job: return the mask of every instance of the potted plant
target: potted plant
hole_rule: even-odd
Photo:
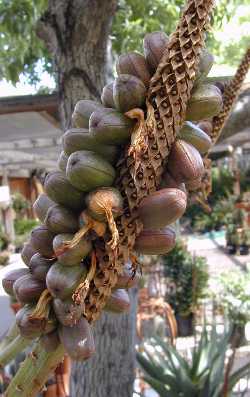
[[[168,255],[163,257],[164,274],[167,290],[165,298],[173,309],[176,317],[178,328],[178,332],[179,336],[188,336],[193,334],[194,326],[194,315],[197,309],[201,299],[205,297],[208,278],[207,263],[205,258],[197,256],[193,257],[188,251],[185,245],[182,241],[178,241],[175,247]]]

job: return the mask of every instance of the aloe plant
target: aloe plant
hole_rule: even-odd
[[[200,340],[197,346],[193,351],[191,360],[184,359],[174,347],[166,343],[160,337],[153,337],[150,341],[143,344],[142,351],[137,353],[137,359],[145,375],[144,380],[162,397],[228,397],[232,395],[232,391],[237,382],[243,377],[250,373],[250,362],[243,366],[238,370],[234,372],[229,372],[232,365],[232,359],[226,366],[226,353],[229,347],[229,342],[231,331],[226,331],[222,336],[218,336],[214,326],[210,336],[209,336],[205,326]]]

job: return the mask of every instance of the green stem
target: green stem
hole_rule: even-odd
[[[6,347],[18,336],[19,332],[19,330],[16,324],[16,322],[14,322],[10,327],[5,335],[1,338],[0,343],[0,352]]]
[[[61,344],[54,352],[47,353],[42,347],[40,342],[37,343],[33,351],[27,356],[25,360],[21,365],[17,373],[6,390],[5,397],[35,397],[42,388],[47,380],[50,374],[54,371],[57,366],[63,359],[64,353],[64,349]]]
[[[20,335],[19,335],[14,339],[6,346],[0,351],[0,367],[4,367],[6,365],[12,360],[30,344],[30,340],[24,338]]]

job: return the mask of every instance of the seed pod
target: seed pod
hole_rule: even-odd
[[[89,119],[91,115],[94,111],[98,109],[102,109],[103,107],[101,104],[95,101],[91,100],[81,100],[76,103],[72,117],[73,126],[77,128],[88,128],[89,124]]]
[[[124,313],[129,311],[130,309],[130,299],[128,294],[126,290],[122,289],[117,289],[112,292],[112,293],[108,299],[106,304],[104,308],[105,311],[109,311],[115,313]]]
[[[168,161],[168,166],[167,164],[168,171],[174,179],[178,182],[184,182],[184,183],[201,178],[204,172],[204,167],[202,159],[199,153],[193,146],[188,143],[182,140],[178,140],[173,144]]]
[[[85,239],[81,239],[79,243],[73,247],[63,252],[63,244],[68,241],[72,240],[74,236],[73,234],[59,234],[54,238],[53,243],[53,247],[55,254],[57,257],[58,261],[61,265],[68,266],[74,266],[79,264],[90,252],[92,248],[91,241]]]
[[[25,243],[23,248],[21,252],[21,257],[24,263],[28,266],[31,258],[37,251],[33,246],[30,241],[26,243]]]
[[[128,142],[130,138],[135,122],[131,119],[122,114],[116,110],[112,109],[105,108],[105,111],[97,111],[93,113],[90,118],[89,128],[94,137],[99,144],[116,145],[124,144]]]
[[[83,361],[89,358],[94,354],[95,350],[94,340],[91,327],[90,326],[86,319],[82,317],[77,324],[71,327],[61,326],[59,329],[59,335],[61,342],[69,356],[74,360],[79,360]]]
[[[107,209],[112,211],[113,217],[115,218],[120,215],[121,215],[123,206],[123,199],[120,193],[116,188],[109,187],[107,188],[100,188],[88,194],[86,198],[87,210],[91,217],[99,221],[105,221],[106,219]]]
[[[188,120],[196,121],[203,120],[208,118],[213,117],[219,113],[222,107],[222,96],[220,92],[216,86],[209,84],[203,84],[198,86],[192,93],[192,95],[187,105],[186,118]]]
[[[146,88],[147,87],[149,86],[149,82],[151,77],[144,56],[136,52],[131,52],[129,53],[120,55],[116,64],[116,68],[118,75],[123,74],[129,74],[137,77],[141,80],[142,80]]]
[[[143,230],[137,238],[135,244],[135,251],[142,254],[149,255],[155,255],[166,254],[174,248],[175,244],[175,240],[176,236],[174,230],[168,227],[167,228],[156,230],[146,230],[148,229]]]
[[[132,264],[128,263],[123,266],[123,271],[122,273],[118,275],[117,282],[114,288],[117,289],[126,289],[131,288],[137,286],[138,282],[140,278],[138,272],[137,272],[134,274],[133,268],[132,270],[131,265]]]
[[[14,295],[13,286],[16,280],[25,275],[29,274],[29,269],[25,268],[21,268],[13,270],[12,270],[8,272],[3,276],[2,281],[2,285],[4,290],[7,294],[12,296]]]
[[[101,155],[105,159],[107,159],[110,164],[115,164],[117,160],[119,153],[119,147],[112,145],[101,145],[96,139],[88,130],[72,128],[65,133],[62,138],[63,148],[65,152],[69,155],[80,150],[89,150],[96,153]]]
[[[29,317],[33,312],[35,307],[28,305],[26,305],[23,307],[17,312],[16,317],[16,323],[22,336],[29,339],[33,339],[38,337],[42,334],[46,334],[52,332],[55,327],[56,323],[55,322],[52,318],[46,319],[30,319]]]
[[[183,183],[178,182],[166,171],[165,171],[162,178],[161,184],[161,188],[175,188],[180,190],[186,193],[186,191],[185,184]]]
[[[54,255],[52,243],[54,238],[55,234],[48,229],[45,225],[41,225],[34,228],[31,233],[31,237],[30,239],[32,244],[36,250],[36,252],[38,252],[43,256],[46,258],[50,258]]]
[[[33,205],[33,209],[35,213],[39,220],[43,223],[46,216],[47,212],[49,208],[55,205],[55,202],[50,199],[46,194],[42,193],[43,194],[40,194],[36,200]]]
[[[73,210],[74,211],[81,211],[84,207],[84,194],[73,186],[70,183],[63,173],[60,171],[56,171],[48,174],[46,177],[44,185],[47,195],[55,202]]]
[[[197,124],[199,128],[203,130],[203,132],[204,132],[210,137],[211,137],[213,130],[213,125],[211,121],[205,120],[207,121],[202,121]]]
[[[144,38],[144,43],[143,41],[144,49],[144,55],[146,59],[147,64],[152,74],[155,72],[160,62],[169,40],[167,35],[163,32],[159,31],[156,32],[148,33]]]
[[[214,58],[212,54],[207,51],[208,50],[204,48],[201,52],[200,57],[198,68],[195,81],[194,84],[196,85],[200,84],[201,81],[205,79],[205,78],[209,73],[212,67],[214,62]]]
[[[79,222],[79,217],[70,210],[60,205],[55,205],[48,210],[46,217],[44,221],[45,225],[47,226],[50,231],[56,234],[63,233],[75,233],[79,228],[80,227]]]
[[[66,173],[67,177],[72,185],[78,189],[87,192],[102,186],[111,186],[114,180],[115,176],[115,171],[113,167],[104,159],[99,155],[93,152],[89,151],[78,151],[71,154],[69,158]]]
[[[67,171],[66,170],[68,158],[68,155],[63,151],[62,150],[59,156],[57,164],[59,169],[63,172]]]
[[[115,106],[113,98],[113,84],[114,84],[113,82],[104,86],[103,90],[102,91],[101,100],[104,107],[111,108],[115,108]]]
[[[46,352],[54,352],[57,348],[59,346],[60,342],[59,336],[57,330],[51,332],[41,336],[40,341],[42,345]]]
[[[59,322],[63,325],[68,326],[72,326],[76,324],[80,319],[83,313],[82,314],[82,309],[81,305],[76,305],[71,298],[70,298],[66,300],[62,300],[57,298],[53,300],[53,308],[57,318]]]
[[[151,194],[143,199],[138,208],[138,214],[140,219],[143,223],[144,228],[151,229],[157,229],[162,228],[174,222],[182,216],[186,210],[187,200],[186,194],[180,190],[173,188],[165,188],[167,189],[162,189]]]
[[[201,129],[196,125],[188,121],[186,121],[183,127],[178,135],[178,138],[183,140],[193,145],[201,154],[205,154],[210,148],[212,144],[211,138]]]
[[[197,178],[197,179],[187,182],[186,185],[188,191],[194,191],[200,188],[202,183],[202,179],[201,178]]]
[[[33,255],[30,261],[30,271],[31,273],[34,278],[41,281],[45,281],[46,280],[46,276],[49,269],[53,263],[54,260],[48,259],[49,258],[45,258],[39,253],[37,253]]]
[[[46,287],[45,282],[38,280],[30,274],[26,274],[16,280],[13,286],[13,290],[18,301],[24,303],[29,303],[37,301],[42,293]]]
[[[77,266],[64,266],[57,262],[52,265],[47,274],[46,281],[47,287],[50,292],[53,296],[57,298],[64,299],[70,296],[74,291],[81,281],[83,281],[86,276],[87,272],[86,268],[82,263]]]
[[[117,110],[124,113],[130,110],[138,107],[142,107],[145,105],[146,95],[146,88],[144,84],[141,80],[134,76],[125,74],[121,74],[115,79],[113,89],[113,93],[114,103]]]

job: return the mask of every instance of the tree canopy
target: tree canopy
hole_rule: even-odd
[[[36,37],[36,23],[46,10],[48,0],[0,0],[0,18],[2,30],[0,36],[0,78],[4,78],[14,84],[18,82],[20,73],[23,73],[29,82],[34,85],[40,81],[41,71],[46,71],[53,75],[52,60],[44,44]],[[115,55],[130,50],[141,50],[142,39],[146,32],[163,30],[167,33],[172,32],[175,26],[184,2],[183,0],[128,0],[118,0],[118,9],[113,22],[111,35],[112,49]],[[208,47],[213,48],[213,52],[217,57],[217,62],[235,66],[244,52],[250,38],[249,29],[243,30],[240,41],[235,41],[225,44],[223,40],[217,39],[215,34],[211,31],[208,36]],[[234,14],[238,6],[249,4],[249,0],[218,0],[215,15],[212,22],[215,31],[220,29]],[[250,13],[239,18],[239,23],[249,26]]]

